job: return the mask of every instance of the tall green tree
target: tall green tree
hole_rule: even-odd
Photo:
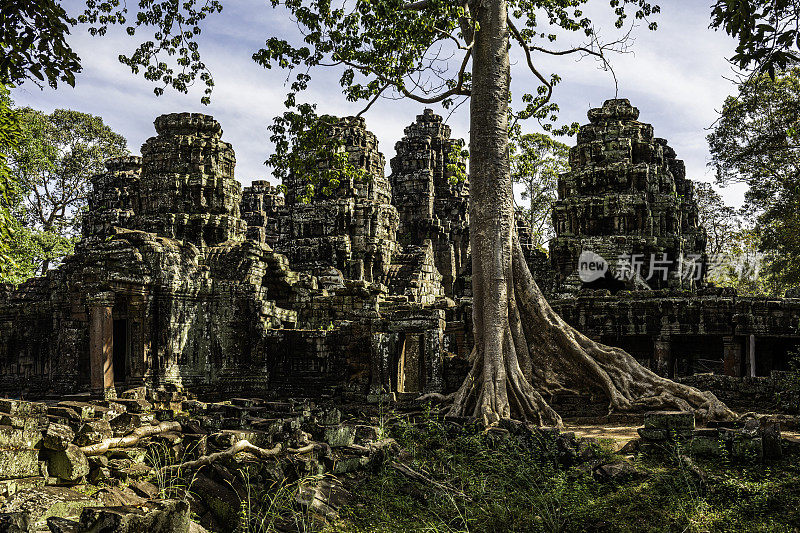
[[[9,154],[18,147],[22,134],[19,118],[15,112],[8,88],[0,82],[0,280],[14,268],[14,264],[10,256],[10,244],[14,230],[14,219],[10,209],[13,200],[14,184],[8,164]]]
[[[81,216],[85,208],[90,187],[90,177],[103,171],[105,158],[127,155],[126,141],[122,136],[112,131],[99,117],[71,110],[55,110],[51,115],[29,108],[20,108],[18,112],[22,132],[18,148],[11,154],[10,165],[15,188],[12,205],[12,213],[18,222],[15,237],[12,241],[12,257],[16,257],[20,269],[13,275],[17,280],[31,274],[46,272],[51,264],[72,251],[72,247],[80,232]]]
[[[510,143],[511,157],[511,176],[514,183],[522,186],[521,198],[529,204],[523,208],[529,225],[534,246],[541,248],[554,236],[552,224],[552,205],[557,198],[558,176],[569,169],[569,147],[547,135],[539,133],[521,134],[514,135],[512,131],[512,138]]]
[[[695,196],[698,206],[698,219],[699,225],[705,228],[708,236],[706,251],[710,254],[723,254],[728,251],[734,238],[734,234],[742,228],[742,221],[735,208],[725,204],[724,200],[710,183],[701,182],[695,184]]]
[[[800,255],[800,234],[797,230],[800,219],[800,67],[795,67],[773,78],[765,74],[748,79],[738,86],[738,95],[727,98],[712,132],[707,137],[712,157],[709,164],[715,167],[718,183],[724,186],[735,181],[746,184],[745,206],[748,213],[754,220],[761,250],[775,259],[768,264],[772,274],[785,284],[800,283],[800,262],[795,259]]]
[[[544,77],[535,66],[539,57],[546,55],[590,54],[604,61],[607,48],[598,42],[590,21],[581,11],[584,1],[539,0],[535,1],[478,0],[455,3],[438,0],[405,1],[357,1],[344,5],[296,0],[283,3],[273,0],[273,6],[287,9],[302,31],[298,41],[273,36],[253,58],[267,68],[280,67],[294,72],[286,104],[293,109],[298,93],[307,88],[316,67],[340,68],[340,85],[347,99],[367,101],[367,109],[384,94],[428,104],[440,102],[448,106],[468,97],[470,101],[470,235],[475,343],[470,373],[455,396],[451,414],[476,418],[488,424],[510,417],[551,424],[561,421],[544,396],[562,388],[604,392],[613,410],[662,405],[697,410],[708,416],[727,416],[731,413],[711,395],[661,378],[639,364],[625,351],[595,343],[565,323],[548,305],[529,273],[515,230],[509,137],[510,49],[516,47],[535,78],[542,84],[536,94],[523,95],[524,107],[515,116],[540,119],[549,131],[557,108],[550,98],[558,76]],[[275,132],[287,153],[292,153],[291,140],[301,136],[304,121],[294,118],[283,122]],[[554,49],[555,29],[581,32],[589,42],[582,46]],[[614,2],[619,25],[623,25],[627,7],[634,3],[636,16],[644,18],[655,10],[645,2]]]

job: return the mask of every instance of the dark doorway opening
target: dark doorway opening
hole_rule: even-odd
[[[707,335],[683,335],[671,337],[671,350],[675,366],[675,376],[690,376],[697,373],[705,373],[724,374],[723,341],[721,336]]]
[[[394,390],[401,393],[405,392],[418,394],[423,391],[426,379],[424,361],[424,335],[416,332],[400,333],[397,352],[396,362],[392,371]]]
[[[115,382],[125,382],[127,377],[126,366],[128,347],[128,324],[126,319],[113,320],[113,354],[114,376]]]
[[[773,370],[782,371],[786,371],[790,370],[789,362],[794,354],[800,347],[800,339],[792,337],[763,337],[757,336],[755,339],[755,348],[756,376],[769,376]],[[749,357],[748,353],[745,357]]]

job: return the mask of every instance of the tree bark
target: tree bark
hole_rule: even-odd
[[[734,414],[711,394],[662,378],[641,365],[625,351],[594,342],[564,322],[547,303],[533,280],[516,236],[508,142],[508,109],[510,74],[507,5],[506,0],[475,0],[473,12],[480,23],[474,38],[470,135],[470,242],[472,253],[473,324],[475,346],[470,356],[471,370],[455,396],[450,415],[472,417],[490,426],[503,418],[514,418],[544,425],[561,425],[561,418],[545,400],[545,396],[563,390],[603,393],[608,399],[610,411],[669,407],[693,411],[705,418],[730,418]]]

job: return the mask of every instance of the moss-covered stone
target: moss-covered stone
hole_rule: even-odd
[[[38,476],[39,472],[38,451],[31,449],[0,449],[0,479],[11,479]]]
[[[67,481],[76,481],[89,474],[89,464],[86,456],[77,446],[70,444],[65,450],[57,451],[52,451],[48,454],[49,464],[48,466],[50,474]]]
[[[64,450],[71,444],[75,437],[74,431],[67,425],[55,423],[50,423],[43,436],[42,442],[42,446],[48,449],[57,451],[60,450]]]
[[[323,432],[324,440],[327,443],[333,448],[340,447],[349,446],[353,444],[355,440],[355,428],[352,426],[341,425],[339,426],[324,428]]]
[[[644,427],[648,429],[654,429],[665,430],[669,432],[674,431],[690,431],[695,429],[695,421],[693,412],[669,411],[659,411],[655,412],[649,412],[644,415]]]

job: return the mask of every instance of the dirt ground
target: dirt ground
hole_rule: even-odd
[[[638,424],[576,424],[567,421],[564,425],[564,431],[575,432],[576,436],[583,437],[591,437],[599,439],[605,439],[614,441],[614,448],[617,450],[621,449],[626,443],[638,437],[637,429],[642,426]],[[781,430],[782,437],[792,442],[800,443],[800,431],[793,431]]]

